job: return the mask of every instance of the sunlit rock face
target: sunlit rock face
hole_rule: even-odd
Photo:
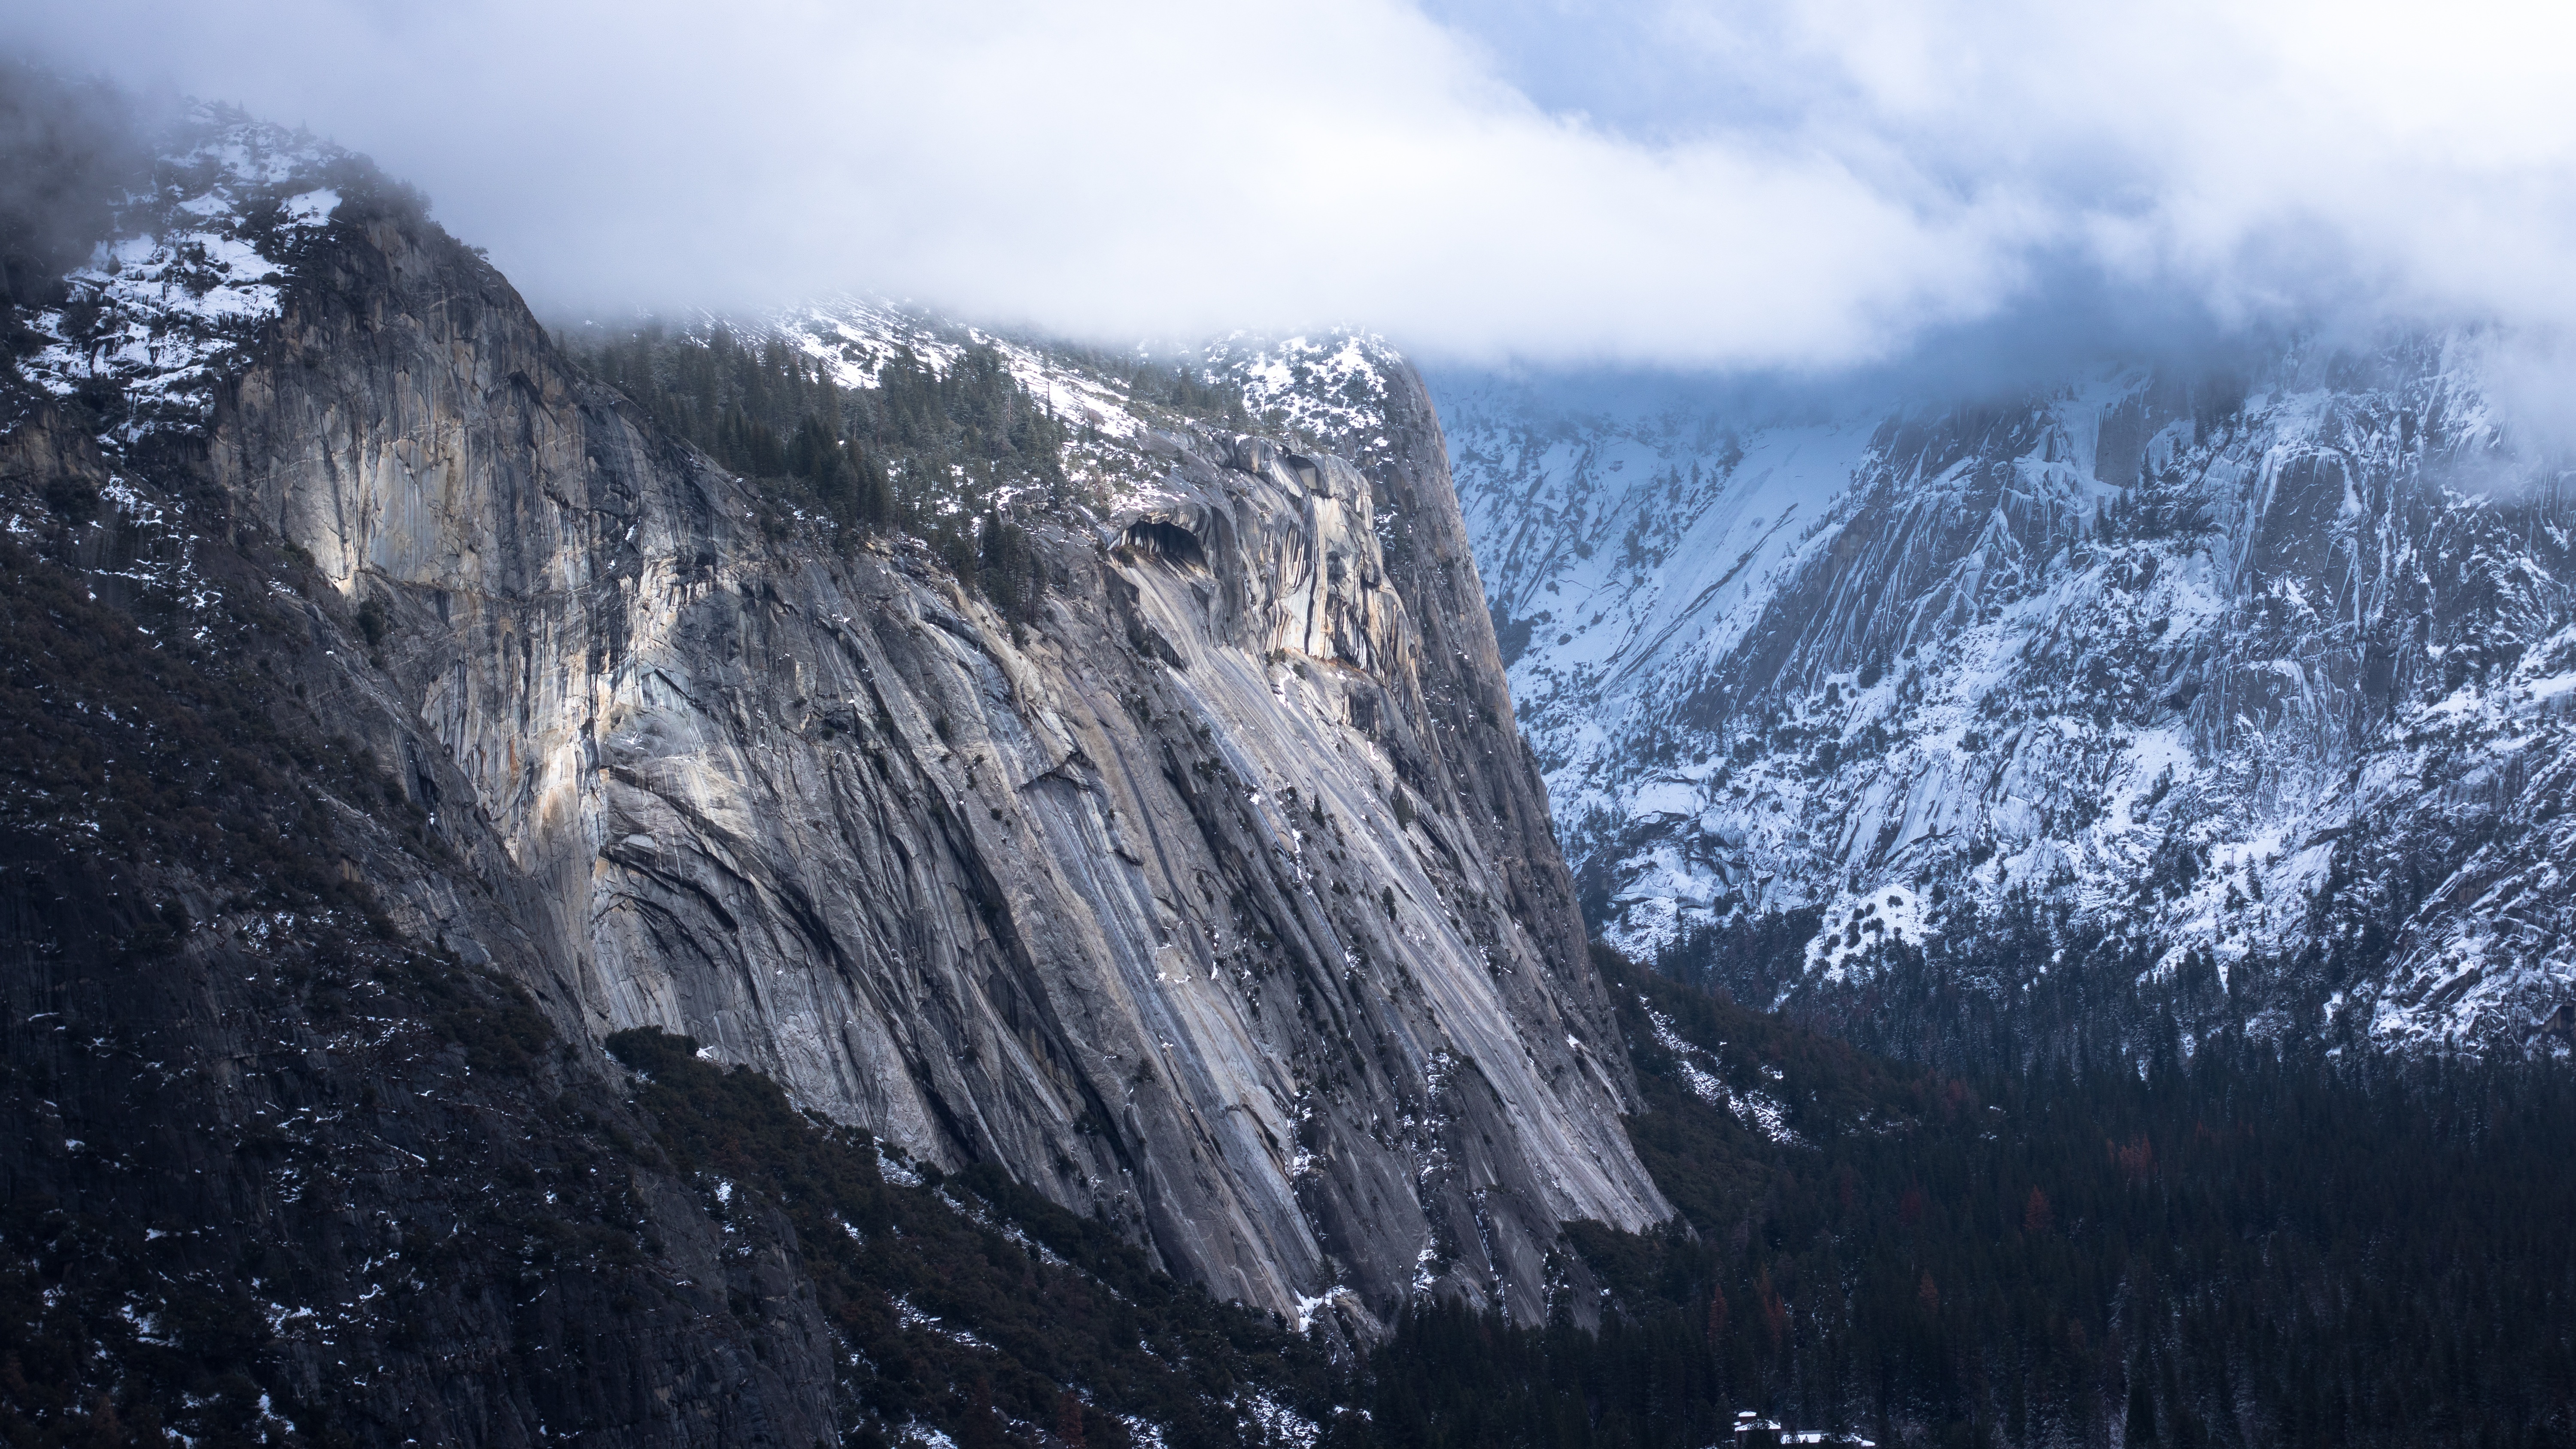
[[[2415,1049],[2564,1053],[2576,978],[2576,918],[2559,883],[2575,846],[2561,803],[2576,760],[2565,703],[2575,679],[2562,459],[2523,439],[2487,400],[2487,338],[2414,338],[2363,353],[2293,348],[2229,377],[2115,369],[1981,408],[1863,409],[1770,423],[1685,407],[1567,414],[1520,390],[1479,383],[1443,395],[1462,492],[1514,686],[1590,906],[1613,937],[1644,955],[1714,941],[1706,926],[1796,910],[1796,939],[1723,954],[1734,990],[1855,1022],[1899,997],[2030,1046],[2098,1027],[2128,1042],[2230,1028]]]
[[[1519,739],[1428,398],[1399,358],[1367,350],[1356,466],[1310,428],[1301,446],[1183,425],[1102,432],[1133,478],[1101,510],[1027,519],[1052,583],[1034,617],[1008,620],[899,536],[826,546],[765,514],[752,489],[654,432],[626,401],[570,368],[497,273],[440,236],[382,222],[307,247],[260,350],[214,417],[213,468],[232,504],[304,549],[346,605],[381,610],[384,689],[420,728],[380,750],[431,754],[464,785],[432,806],[487,828],[540,905],[514,927],[546,941],[546,1002],[589,1034],[659,1024],[776,1077],[803,1103],[944,1165],[994,1159],[1065,1204],[1105,1214],[1220,1295],[1310,1318],[1329,1304],[1365,1334],[1415,1293],[1453,1294],[1538,1322],[1560,1222],[1585,1217],[1636,1228],[1668,1215],[1622,1133],[1631,1092],[1535,773]],[[492,927],[431,890],[406,902],[418,927],[477,959]]]

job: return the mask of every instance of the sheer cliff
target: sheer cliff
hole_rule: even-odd
[[[2086,1034],[2136,1050],[2222,1028],[2431,1051],[2565,1052],[2576,977],[2576,923],[2557,898],[2565,867],[2570,603],[2563,460],[2490,403],[2492,339],[2464,333],[2351,350],[2301,344],[2212,369],[2113,368],[1979,407],[1849,406],[1793,422],[1687,404],[1553,411],[1507,387],[1466,387],[1447,398],[1466,503],[1520,698],[1593,908],[1617,940],[1721,977],[1752,1001],[1803,1004],[1890,1050],[1973,1036],[1994,1052],[2063,1048]]]
[[[247,376],[212,449],[221,486],[304,550],[340,597],[383,608],[387,683],[469,785],[447,808],[476,810],[562,920],[564,971],[553,994],[595,1031],[661,1024],[774,1076],[802,1100],[940,1162],[1000,1159],[1060,1197],[1122,1220],[1225,1295],[1283,1311],[1346,1288],[1382,1314],[1422,1275],[1533,1313],[1555,1222],[1580,1216],[1641,1225],[1656,1201],[1616,1133],[1624,1086],[1549,843],[1491,659],[1429,645],[1484,624],[1454,593],[1475,588],[1428,426],[1371,475],[1246,438],[1149,434],[1169,472],[1095,527],[1036,529],[1061,582],[1018,629],[900,539],[834,555],[764,538],[744,488],[652,436],[562,365],[495,277],[384,235],[317,259],[278,324],[279,365]],[[1381,508],[1400,521],[1390,564],[1371,525]],[[427,901],[418,928],[454,941],[460,931]]]
[[[1568,1286],[1560,1225],[1581,1218],[1637,1229],[1670,1215],[1622,1131],[1635,1090],[1511,708],[1428,396],[1400,359],[1372,350],[1368,446],[1291,445],[1143,406],[1086,425],[1094,486],[1016,506],[1042,587],[1027,606],[1000,606],[916,536],[833,525],[714,465],[566,357],[497,272],[357,158],[211,110],[124,200],[88,265],[19,301],[5,441],[20,734],[41,744],[12,783],[11,1008],[17,1110],[47,1118],[10,1142],[13,1201],[53,1203],[137,1253],[182,1230],[206,1289],[281,1305],[241,1362],[295,1362],[314,1403],[349,1354],[378,1360],[371,1438],[419,1396],[438,1436],[519,1440],[605,1410],[552,1400],[532,1314],[596,1345],[632,1437],[809,1443],[847,1415],[832,1337],[784,1222],[728,1217],[676,1160],[625,1150],[650,1132],[603,1040],[660,1028],[781,1085],[801,1111],[872,1134],[896,1178],[998,1168],[1038,1200],[1097,1220],[1215,1298],[1367,1340],[1404,1304],[1437,1295],[1538,1323]],[[405,1248],[506,1212],[538,1234],[577,1179],[632,1259],[544,1311],[547,1275],[497,1248],[491,1292],[390,1329],[367,1285]],[[405,1379],[468,1340],[521,1345],[487,1402],[446,1401]],[[331,1312],[218,1269],[244,1242],[313,1243],[281,1254]],[[707,1320],[703,1345],[627,1329],[631,1305],[673,1297]],[[1114,404],[1115,389],[1043,349],[1012,348],[1013,364]],[[222,1180],[140,1192],[201,1157]]]

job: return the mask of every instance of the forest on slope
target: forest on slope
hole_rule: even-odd
[[[2576,1157],[2564,1149],[2576,1088],[2552,1066],[2286,1054],[2243,1044],[2007,1072],[1929,1070],[1890,1061],[1629,964],[1601,949],[1650,1108],[1630,1123],[1639,1152],[1684,1217],[1670,1233],[1640,1238],[1577,1230],[1575,1239],[1617,1306],[1601,1330],[1507,1330],[1448,1309],[1426,1309],[1369,1361],[1365,1402],[1392,1441],[1430,1445],[1693,1446],[1714,1442],[1738,1408],[1762,1409],[1791,1426],[1859,1432],[1884,1445],[2312,1446],[2565,1444],[2576,1423]]]

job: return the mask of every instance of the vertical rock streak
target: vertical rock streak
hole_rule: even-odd
[[[438,239],[384,223],[317,253],[286,300],[269,361],[248,371],[215,439],[217,473],[351,596],[387,609],[389,674],[472,792],[435,808],[477,813],[552,905],[549,999],[591,1033],[660,1024],[773,1075],[809,1107],[870,1127],[931,1161],[995,1160],[1064,1203],[1109,1214],[1218,1294],[1285,1311],[1331,1296],[1364,1326],[1427,1286],[1537,1319],[1557,1223],[1575,1217],[1638,1227],[1667,1214],[1618,1127],[1630,1090],[1531,764],[1519,745],[1427,396],[1389,361],[1389,447],[1368,471],[1247,437],[1153,434],[1166,484],[1113,518],[1035,528],[1058,580],[1038,618],[1016,626],[958,587],[920,548],[888,539],[840,553],[764,535],[748,488],[650,431],[619,398],[568,369],[496,273]],[[471,956],[473,923],[422,899],[411,908]]]

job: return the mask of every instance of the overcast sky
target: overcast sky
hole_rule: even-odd
[[[847,4],[778,0],[682,5],[643,0],[0,0],[0,35],[22,55],[307,124],[423,186],[447,226],[480,245],[549,313],[699,306],[744,310],[838,289],[902,295],[988,319],[1108,338],[1367,325],[1434,361],[1828,370],[1948,345],[2067,350],[2261,323],[2345,328],[2488,319],[2547,342],[2576,317],[2576,7],[1853,0],[1695,4],[1306,0],[1291,4]]]

